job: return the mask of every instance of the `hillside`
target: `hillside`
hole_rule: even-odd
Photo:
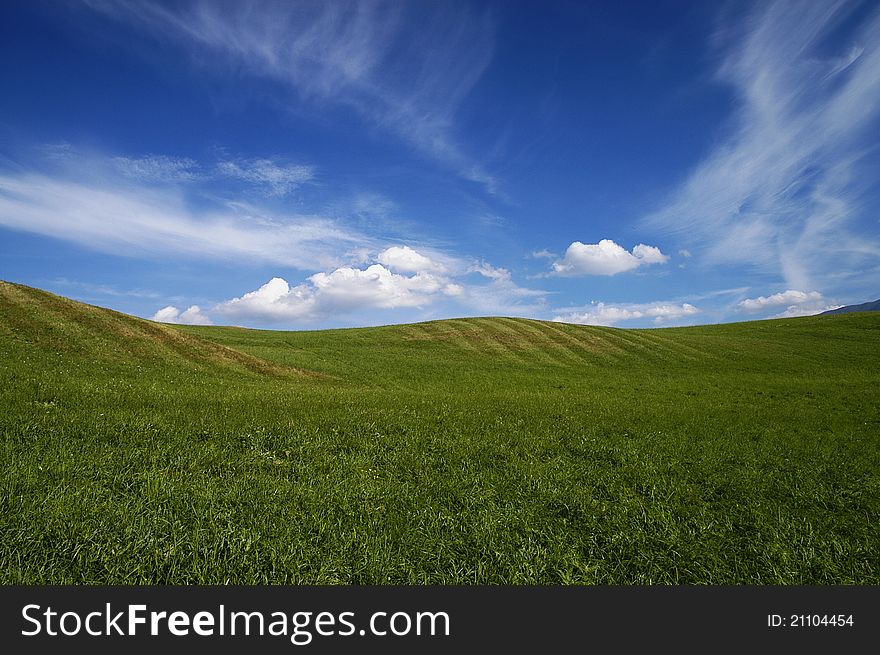
[[[518,385],[539,386],[549,379],[578,383],[622,376],[637,382],[640,376],[701,375],[728,372],[773,374],[775,369],[786,375],[864,369],[865,351],[880,343],[880,315],[860,319],[815,317],[693,327],[637,330],[576,325],[515,318],[463,318],[384,327],[292,332],[235,328],[178,326],[181,331],[282,365],[302,367],[378,386],[410,384],[417,388],[477,378],[486,381],[497,378],[506,390],[512,386],[512,375]]]
[[[162,364],[187,368],[240,369],[272,375],[285,375],[303,373],[265,361],[232,349],[191,336],[169,326],[144,320],[107,309],[84,304],[37,289],[0,281],[0,334],[7,346],[13,347],[12,353],[3,353],[8,356],[16,354],[34,358],[29,365],[47,368],[67,362],[75,366],[86,365],[92,368],[120,368],[149,364]]]
[[[622,330],[503,318],[462,319],[362,329],[291,332],[161,325],[9,283],[0,283],[0,574],[4,583],[522,583],[526,584],[763,583],[789,584],[880,583],[876,554],[880,547],[880,312],[684,328]]]
[[[834,314],[842,314],[855,312],[876,311],[880,311],[880,300],[873,301],[855,305],[850,305],[827,311],[822,313],[823,315]]]

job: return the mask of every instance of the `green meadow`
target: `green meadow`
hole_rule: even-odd
[[[375,328],[292,332],[160,325],[18,285],[0,282],[0,583],[167,584],[880,584],[880,312],[682,328],[625,330],[506,318],[474,318]]]

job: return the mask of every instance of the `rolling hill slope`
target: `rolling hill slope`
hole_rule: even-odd
[[[876,311],[880,311],[880,300],[876,300],[855,305],[850,305],[841,307],[823,312],[822,315],[851,313],[855,312]]]
[[[159,325],[17,285],[0,282],[0,580],[6,583],[772,583],[785,584],[880,583],[876,554],[880,547],[880,312],[685,328],[622,330],[503,318],[476,318],[361,329],[294,332]]]
[[[861,369],[875,358],[863,358],[872,345],[880,345],[880,313],[862,319],[815,317],[693,327],[640,330],[575,325],[516,318],[465,318],[372,328],[288,332],[219,327],[177,326],[186,333],[281,364],[299,366],[376,383],[407,380],[425,385],[463,376],[524,375],[531,380],[572,376],[576,379],[647,369],[659,373],[714,370],[732,366],[741,371],[770,372],[773,368],[818,373],[817,363],[824,369]]]
[[[144,320],[107,309],[84,304],[37,289],[0,281],[0,333],[6,346],[15,346],[14,352],[28,353],[39,361],[36,365],[52,366],[51,359],[95,366],[125,366],[134,364],[163,363],[174,366],[242,369],[270,375],[305,373],[267,362],[227,347],[193,337],[166,325]]]

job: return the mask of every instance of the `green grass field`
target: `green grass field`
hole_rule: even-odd
[[[622,330],[503,318],[462,319],[378,328],[298,332],[164,326],[20,286],[0,282],[0,504],[0,583],[25,583],[686,584],[879,584],[880,565],[880,312],[673,329]]]

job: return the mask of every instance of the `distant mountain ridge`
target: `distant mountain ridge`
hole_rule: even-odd
[[[877,300],[856,305],[850,305],[822,312],[820,315],[835,314],[841,314],[854,312],[875,311],[880,311],[880,299]]]

